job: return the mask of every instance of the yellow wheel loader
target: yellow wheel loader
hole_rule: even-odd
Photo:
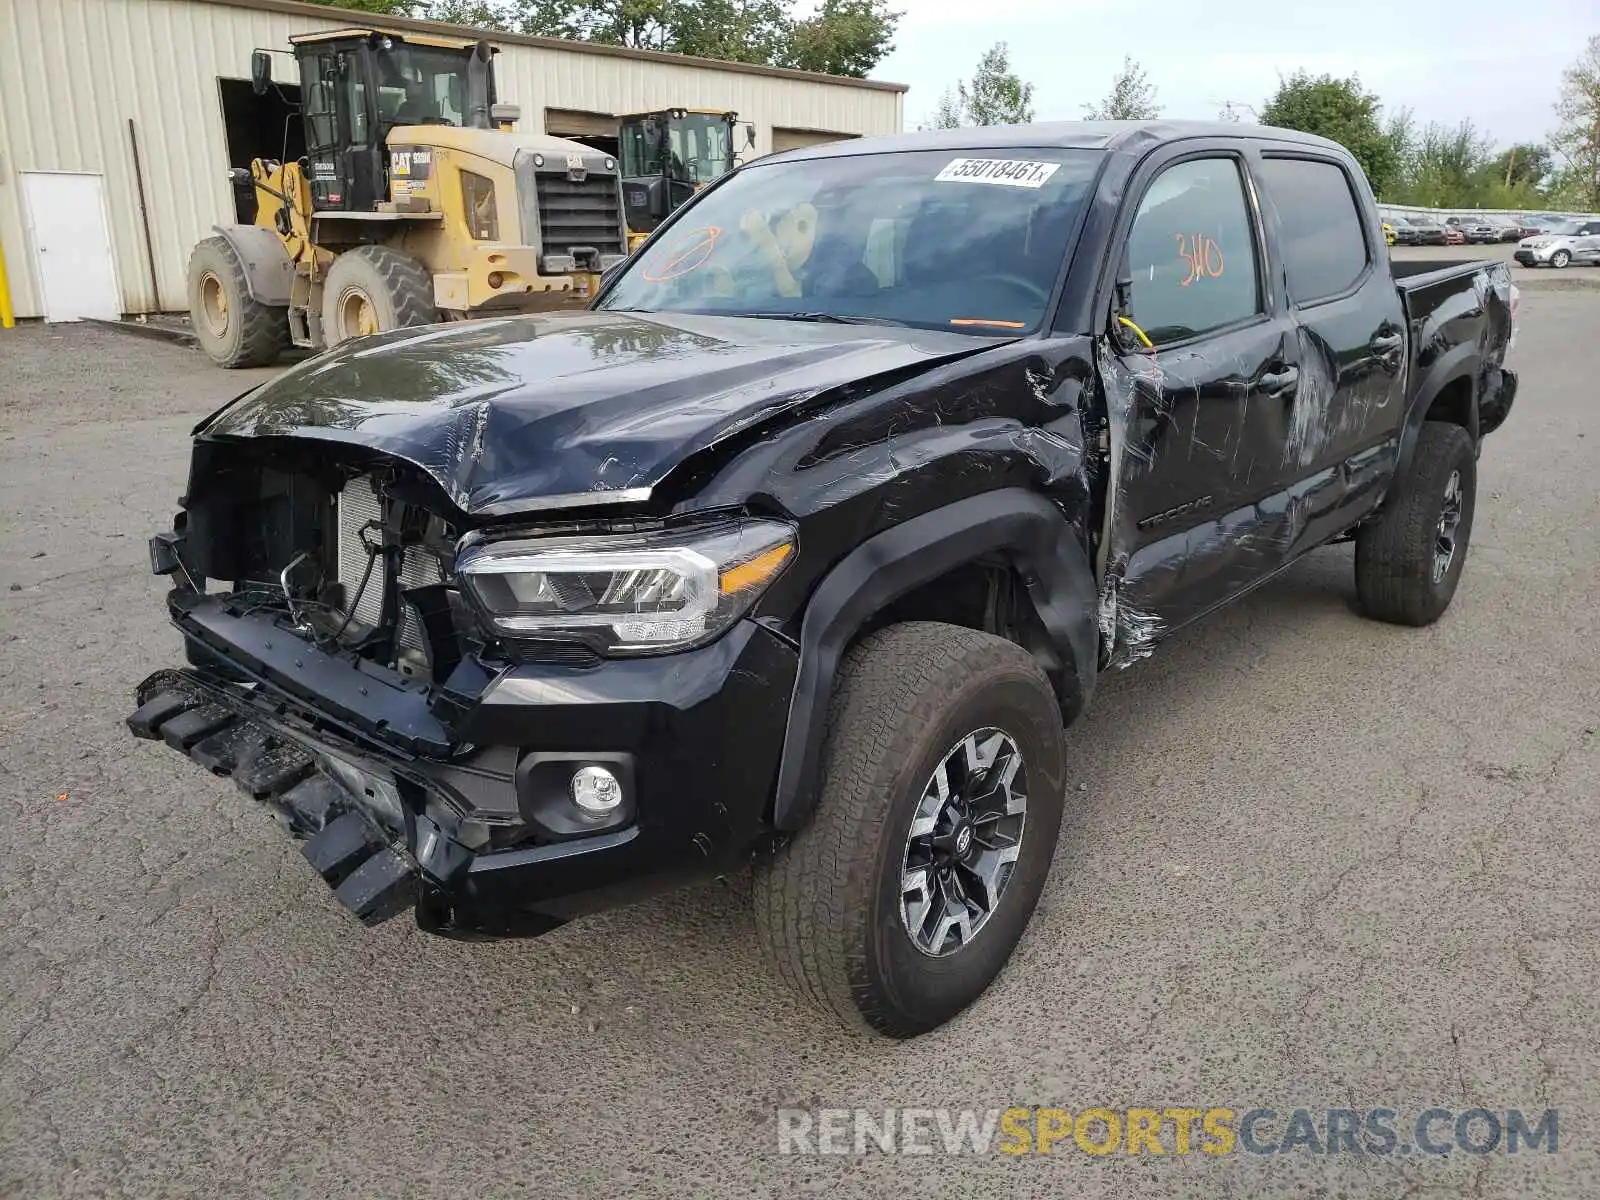
[[[754,126],[738,124],[738,113],[696,109],[674,108],[652,112],[623,115],[618,118],[620,151],[629,252],[635,249],[675,210],[706,185],[730,171],[738,162],[735,146],[742,128],[744,149],[754,146]]]
[[[601,273],[628,253],[616,160],[574,141],[513,132],[516,108],[496,103],[491,48],[487,43],[347,28],[290,39],[301,79],[298,119],[304,127],[305,156],[291,162],[259,157],[232,173],[235,184],[254,190],[255,224],[220,226],[193,250],[187,275],[195,337],[213,360],[224,367],[264,366],[290,345],[320,349],[365,334],[437,321],[582,304],[594,293]],[[270,52],[257,50],[252,59],[252,84],[260,96],[272,88]]]

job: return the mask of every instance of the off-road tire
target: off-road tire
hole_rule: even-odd
[[[945,624],[909,622],[872,633],[848,652],[839,670],[830,707],[817,807],[810,822],[769,860],[757,865],[754,896],[757,929],[778,974],[795,990],[849,1024],[903,1039],[943,1024],[978,998],[1005,965],[1035,908],[1054,854],[1063,808],[1064,743],[1060,708],[1050,683],[1030,654],[1009,641],[978,631]],[[951,745],[980,728],[1000,729],[1021,749],[1026,772],[1026,817],[1015,867],[989,917],[969,943],[941,958],[918,950],[901,917],[902,871],[911,818],[927,782]]]
[[[217,365],[229,369],[271,365],[291,343],[286,308],[261,303],[251,298],[244,268],[228,241],[218,235],[200,241],[191,253],[187,271],[187,286],[192,328],[198,344]],[[215,315],[207,309],[207,283],[212,279],[226,306],[224,326],[219,332],[215,326]]]
[[[361,334],[348,326],[349,301],[357,292],[371,305],[378,332],[438,322],[432,277],[416,258],[386,246],[362,246],[337,256],[324,281],[322,327],[326,345],[333,346]]]
[[[1572,257],[1569,251],[1563,249],[1559,249],[1552,254],[1550,261],[1551,268],[1560,269],[1564,269],[1571,263]]]
[[[1359,602],[1367,616],[1392,623],[1421,627],[1437,620],[1450,605],[1467,558],[1475,504],[1476,459],[1470,434],[1457,424],[1429,421],[1423,424],[1408,475],[1402,480],[1380,516],[1362,525],[1356,533],[1355,572]],[[1454,552],[1440,579],[1434,577],[1441,519],[1451,476],[1459,472],[1461,507],[1454,534]]]

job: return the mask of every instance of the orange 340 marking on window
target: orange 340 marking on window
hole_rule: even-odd
[[[1188,273],[1179,285],[1185,288],[1199,278],[1220,278],[1225,273],[1225,259],[1219,245],[1214,239],[1199,233],[1192,234],[1192,243],[1185,234],[1177,233],[1176,238],[1179,256],[1186,262]]]
[[[722,230],[716,226],[708,226],[688,234],[685,242],[660,265],[647,269],[642,273],[645,281],[652,283],[664,283],[693,272],[705,264],[713,254]]]

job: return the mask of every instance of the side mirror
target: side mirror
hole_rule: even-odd
[[[756,130],[753,123],[745,123],[744,128],[747,149],[755,148],[756,143]]]
[[[272,71],[270,54],[265,50],[258,49],[252,52],[251,65],[251,80],[253,93],[260,96],[267,94],[272,82]]]

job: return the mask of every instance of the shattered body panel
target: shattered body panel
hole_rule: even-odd
[[[724,871],[806,823],[814,802],[835,669],[864,632],[904,619],[966,623],[1024,645],[1053,684],[1066,722],[1087,705],[1099,671],[1146,658],[1168,632],[1235,598],[1382,509],[1426,420],[1453,420],[1477,439],[1506,420],[1517,386],[1504,364],[1514,298],[1506,269],[1487,263],[1391,272],[1370,192],[1359,197],[1373,251],[1348,289],[1305,305],[1289,297],[1273,203],[1250,182],[1262,149],[1354,162],[1329,142],[1283,131],[1151,123],[954,131],[796,152],[799,157],[936,149],[1002,155],[1037,145],[1069,145],[1105,153],[1038,332],[990,336],[793,313],[786,319],[620,310],[519,317],[382,334],[317,357],[236,401],[198,426],[184,512],[150,543],[153,567],[175,583],[168,604],[192,665],[147,679],[131,724],[276,807],[339,896],[367,921],[412,905],[425,929],[464,936],[528,933],[678,881]],[[793,532],[782,572],[714,638],[667,654],[606,656],[577,641],[526,642],[494,630],[468,599],[455,565],[501,541],[660,537],[745,520]],[[1258,255],[1258,312],[1193,336],[1134,342],[1119,328],[1120,260],[1134,206],[1165,165],[1198,155],[1237,155]],[[603,763],[627,783],[629,803],[598,824],[572,818],[571,763]],[[367,579],[331,573],[353,559],[382,581],[372,626],[344,636]]]

